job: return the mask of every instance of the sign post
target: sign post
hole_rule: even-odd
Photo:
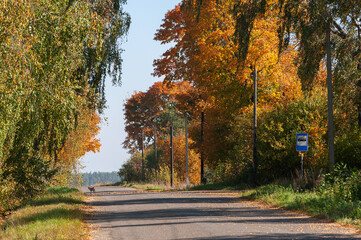
[[[296,151],[299,151],[301,154],[301,174],[302,178],[304,176],[303,163],[303,152],[309,151],[308,150],[308,134],[306,133],[297,133],[296,136]]]

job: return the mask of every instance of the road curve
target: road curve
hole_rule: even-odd
[[[337,224],[282,210],[265,207],[259,204],[243,201],[235,194],[215,192],[142,192],[130,188],[114,187],[96,187],[96,193],[91,195],[86,187],[81,190],[90,195],[88,203],[94,207],[93,216],[89,221],[94,229],[92,239],[117,239],[183,239],[262,239],[361,239],[360,235],[356,234],[353,229],[342,227]]]

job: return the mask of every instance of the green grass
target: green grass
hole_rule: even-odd
[[[106,186],[115,186],[132,187],[138,189],[149,191],[158,191],[179,190],[187,190],[191,191],[204,190],[242,190],[250,188],[246,185],[241,185],[231,182],[221,182],[204,184],[192,186],[188,188],[186,188],[185,184],[179,184],[173,188],[169,186],[165,185],[152,184],[144,183],[124,183],[119,182]]]
[[[295,210],[304,212],[313,216],[325,218],[344,224],[351,224],[361,229],[361,201],[356,201],[354,202],[330,198],[331,197],[315,192],[305,192],[301,193],[293,191],[292,187],[286,187],[274,185],[266,185],[253,190],[247,191],[241,194],[244,199],[255,200],[270,204],[279,207],[291,210]]]
[[[118,182],[118,183],[113,184],[113,186],[117,186],[130,187],[143,190],[150,191],[166,191],[170,189],[170,188],[164,185],[149,184],[145,183],[122,183]]]
[[[243,190],[248,188],[248,186],[244,185],[237,184],[232,182],[217,182],[213,183],[210,183],[198,185],[193,186],[187,189],[190,190],[230,190]]]
[[[41,239],[86,239],[87,231],[83,222],[85,213],[81,210],[84,206],[84,196],[78,189],[63,187],[61,188],[50,188],[42,195],[28,202],[22,207],[7,217],[1,227],[0,232],[0,239],[9,240],[22,239],[26,240]]]

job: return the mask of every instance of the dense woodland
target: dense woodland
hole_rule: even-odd
[[[344,163],[353,168],[361,168],[361,5],[359,0],[318,0],[310,1],[288,0],[184,0],[166,14],[162,24],[155,34],[155,41],[172,46],[158,59],[154,60],[154,76],[163,77],[165,81],[156,83],[144,92],[136,92],[124,103],[127,137],[123,145],[133,154],[118,172],[127,181],[149,181],[169,183],[171,169],[170,152],[170,126],[173,126],[174,183],[185,182],[186,176],[185,115],[188,121],[189,171],[190,182],[194,184],[209,181],[238,181],[258,183],[266,183],[277,178],[288,177],[300,171],[300,155],[296,150],[295,141],[296,133],[305,132],[309,134],[309,151],[304,154],[304,166],[306,170],[327,171],[333,168],[334,162],[329,160],[329,143],[334,142],[335,163]],[[257,98],[257,141],[254,145],[254,104]],[[328,95],[327,76],[332,78],[332,106]],[[334,139],[329,141],[330,126],[334,126]],[[254,80],[257,76],[258,92],[256,98],[254,92]],[[332,113],[334,124],[329,124],[328,112]],[[328,45],[330,50],[331,55],[327,55]]]
[[[74,174],[79,174],[79,158],[89,151],[99,151],[100,144],[96,136],[99,130],[98,124],[100,120],[98,115],[104,107],[104,81],[107,74],[113,77],[113,84],[120,84],[121,60],[120,38],[127,33],[131,19],[122,7],[126,0],[59,0],[55,1],[39,0],[2,0],[0,4],[0,160],[0,213],[16,208],[25,200],[36,195],[49,185],[64,184],[71,180]]]

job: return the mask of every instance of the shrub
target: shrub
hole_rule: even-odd
[[[258,137],[259,170],[267,180],[276,177],[289,176],[300,168],[300,156],[296,149],[295,143],[296,133],[305,132],[309,133],[309,150],[304,156],[304,167],[310,169],[326,167],[327,163],[325,160],[327,155],[327,146],[325,137],[327,130],[327,121],[325,108],[326,104],[322,93],[315,92],[310,96],[306,96],[302,99],[296,101],[285,105],[279,105],[271,111],[264,111],[260,117]]]
[[[337,199],[351,201],[361,201],[361,170],[349,169],[346,164],[337,164],[334,169],[334,171],[324,175],[324,178],[319,188],[319,192],[323,194],[331,197]]]

